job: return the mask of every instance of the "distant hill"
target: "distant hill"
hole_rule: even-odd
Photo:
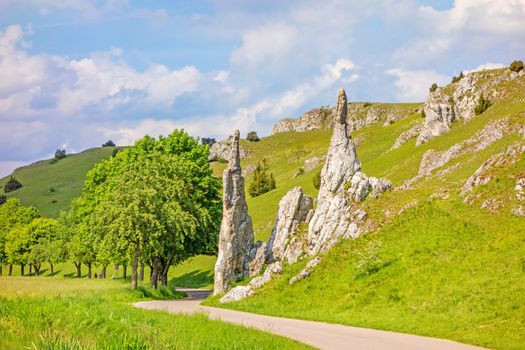
[[[87,173],[93,166],[101,161],[111,157],[114,147],[101,147],[99,148],[92,148],[77,154],[70,154],[64,159],[52,164],[51,159],[39,161],[30,165],[16,169],[12,174],[8,176],[0,179],[0,192],[3,193],[4,185],[11,175],[13,176],[24,185],[22,188],[6,195],[19,198],[24,205],[32,205],[39,209],[42,215],[50,217],[57,217],[61,210],[67,209],[72,199],[81,194],[84,181]]]

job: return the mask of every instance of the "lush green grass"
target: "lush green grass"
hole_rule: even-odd
[[[129,290],[117,281],[98,281],[5,277],[0,280],[0,348],[5,349],[116,349],[271,349],[302,349],[307,347],[297,342],[258,331],[211,320],[204,315],[187,316],[181,315],[172,315],[162,312],[141,310],[130,306],[133,301],[145,300],[142,292]]]
[[[10,196],[14,196],[20,199],[22,204],[35,206],[40,211],[43,216],[52,217],[57,217],[60,211],[68,208],[72,199],[80,195],[87,172],[97,163],[110,157],[113,151],[114,147],[106,147],[89,149],[81,153],[68,155],[70,156],[53,164],[48,160],[43,160],[27,166],[19,168],[13,172],[13,176],[23,184],[22,188],[8,194]],[[3,186],[10,176],[0,179],[0,193],[3,193]]]
[[[525,176],[525,158],[512,166],[504,165],[492,170],[495,179],[473,192],[480,197],[470,205],[464,203],[458,193],[468,177],[493,154],[504,151],[510,144],[523,139],[522,135],[507,133],[504,138],[479,152],[466,154],[437,169],[432,176],[420,180],[409,190],[388,192],[378,199],[369,199],[360,204],[369,214],[368,223],[379,230],[355,240],[341,243],[326,255],[314,274],[307,279],[290,286],[287,281],[304,267],[305,261],[286,267],[284,275],[257,291],[256,296],[241,302],[222,306],[260,313],[324,321],[440,337],[501,349],[522,349],[525,342],[525,234],[523,219],[512,215],[512,209],[518,205],[514,195],[515,179]],[[423,154],[429,150],[444,151],[470,137],[495,119],[509,118],[511,125],[523,123],[525,78],[499,83],[500,95],[486,112],[467,122],[457,121],[453,123],[451,131],[417,148],[413,139],[396,150],[388,151],[400,133],[421,121],[419,114],[413,114],[392,125],[386,126],[379,122],[352,134],[360,142],[357,151],[364,170],[369,176],[388,177],[396,186],[417,175]],[[251,214],[262,208],[262,214],[252,214],[256,226],[260,231],[262,219],[266,224],[271,219],[267,212],[275,211],[279,199],[272,197],[270,192],[264,201],[250,206]],[[486,199],[498,200],[501,206],[493,212],[479,208]],[[323,135],[318,145],[326,150],[329,136]],[[410,202],[416,206],[398,215],[399,210]],[[443,194],[445,199],[431,199],[432,194]],[[436,174],[446,168],[453,168],[446,174]],[[282,181],[289,190],[292,181]],[[219,300],[212,298],[208,303],[217,304]],[[285,136],[294,141],[294,135],[290,133]],[[316,139],[316,131],[308,135]]]

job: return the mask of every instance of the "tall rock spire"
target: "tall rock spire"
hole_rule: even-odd
[[[239,144],[239,131],[237,130],[231,138],[231,153],[228,166],[223,173],[223,216],[220,228],[218,258],[215,266],[214,289],[214,294],[220,294],[225,292],[231,282],[243,277],[248,276],[247,263],[248,256],[253,243],[254,237],[253,226],[251,218],[248,214],[248,209],[245,197],[244,182],[240,165]]]
[[[318,198],[318,206],[309,224],[308,240],[309,244],[309,253],[313,255],[321,251],[326,251],[341,238],[347,238],[352,235],[348,216],[349,208],[348,198],[345,194],[345,184],[350,182],[354,174],[361,170],[361,165],[357,157],[355,145],[351,138],[347,121],[347,98],[344,89],[340,89],[336,106],[335,125],[326,160],[321,172],[321,180]]]

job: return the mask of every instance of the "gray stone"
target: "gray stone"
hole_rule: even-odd
[[[277,262],[273,263],[268,266],[263,274],[252,279],[248,285],[249,286],[253,289],[255,289],[259,288],[263,285],[271,281],[274,276],[282,273],[282,265],[280,262]]]
[[[251,248],[248,258],[248,274],[250,277],[258,274],[261,270],[263,266],[267,259],[266,253],[267,251],[267,244],[261,241],[257,241]]]
[[[444,94],[442,88],[439,88],[433,92],[430,92],[427,101],[424,106],[424,110],[426,118],[425,123],[417,140],[415,145],[419,145],[426,142],[432,138],[448,132],[451,123],[455,118],[454,106],[450,104],[450,100],[449,96]]]
[[[269,262],[286,259],[291,263],[296,262],[302,253],[302,244],[298,238],[294,236],[298,229],[299,223],[305,221],[309,212],[313,207],[313,202],[312,198],[304,194],[300,187],[296,187],[289,191],[280,201],[274,228],[268,243],[267,260]]]
[[[419,136],[423,128],[424,124],[425,123],[418,123],[408,130],[400,134],[400,135],[390,149],[390,151],[398,148],[410,140]]]
[[[253,227],[251,218],[248,214],[248,209],[245,197],[244,184],[244,179],[241,172],[239,150],[239,131],[237,130],[232,138],[231,151],[228,167],[224,170],[223,177],[223,215],[219,237],[218,258],[215,266],[214,287],[214,294],[220,294],[225,292],[231,282],[249,275],[247,260],[253,243],[254,237]]]
[[[252,287],[248,286],[238,286],[233,288],[219,300],[221,304],[222,303],[226,303],[238,301],[250,296],[254,294]]]
[[[220,141],[215,143],[210,147],[210,151],[208,159],[211,163],[213,161],[225,160],[229,160],[232,150],[231,146],[232,144],[232,140],[233,136],[231,136],[226,140]],[[241,147],[239,147],[239,155],[240,159],[244,159],[246,156],[246,151]]]
[[[313,269],[305,268],[300,273],[293,277],[289,279],[289,284],[291,285],[298,281],[308,277],[309,276],[313,273]]]

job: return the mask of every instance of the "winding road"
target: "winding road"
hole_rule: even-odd
[[[384,331],[311,321],[268,316],[200,305],[201,301],[209,295],[211,291],[194,289],[176,288],[187,293],[188,297],[182,300],[137,302],[133,306],[145,309],[166,311],[172,313],[184,313],[188,314],[199,313],[207,314],[210,319],[219,320],[261,330],[267,332],[293,339],[320,349],[371,350],[472,350],[482,348],[446,340],[399,333]]]

